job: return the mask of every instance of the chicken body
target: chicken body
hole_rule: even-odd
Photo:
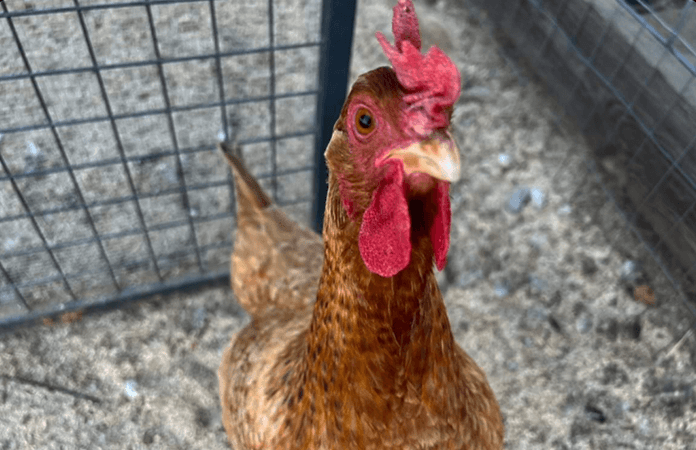
[[[395,69],[383,67],[361,75],[351,89],[325,155],[330,174],[322,243],[320,236],[292,222],[275,207],[234,155],[225,155],[234,170],[238,202],[237,233],[232,261],[232,286],[240,303],[253,318],[225,350],[219,372],[223,424],[234,450],[258,449],[303,450],[442,449],[494,450],[503,449],[503,426],[499,407],[480,367],[455,343],[442,297],[433,272],[433,262],[441,270],[446,263],[450,224],[449,183],[459,177],[459,153],[447,130],[453,104],[458,96],[460,79],[455,66],[435,48],[422,57],[415,13],[410,0],[399,0],[394,17],[395,48],[378,36]]]
[[[262,302],[267,309],[253,308],[252,321],[236,338],[224,354],[219,373],[223,420],[231,445],[235,450],[258,449],[502,449],[503,431],[499,407],[482,371],[454,341],[443,301],[432,268],[432,248],[425,227],[413,232],[413,262],[394,278],[384,278],[367,271],[355,246],[360,227],[348,218],[341,203],[336,180],[331,179],[324,233],[326,239],[324,249],[325,261],[321,270],[303,274],[308,287],[315,280],[319,286],[315,304],[296,303],[292,308],[282,307],[279,299]],[[256,220],[239,223],[236,246],[247,236],[243,223],[253,224],[253,234],[278,231],[275,224],[289,219],[271,206],[255,210]],[[285,242],[304,242],[306,246],[298,248],[298,262],[315,247],[319,237],[304,239],[310,231],[302,228],[297,238]],[[255,292],[253,282],[236,284],[247,292]],[[235,248],[235,266],[241,265],[244,260]],[[426,214],[416,210],[424,203],[413,202],[412,214]],[[301,229],[298,225],[280,228],[294,233]],[[275,238],[270,235],[260,241],[274,242]],[[245,190],[237,188],[241,198]],[[271,250],[262,245],[258,250]]]

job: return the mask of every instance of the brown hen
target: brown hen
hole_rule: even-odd
[[[481,369],[454,341],[444,304],[433,270],[433,263],[441,270],[446,262],[450,225],[449,184],[459,177],[459,154],[448,130],[452,107],[459,94],[459,71],[437,47],[421,56],[417,20],[410,0],[400,0],[394,11],[394,48],[377,35],[394,68],[380,68],[362,75],[352,87],[325,154],[330,173],[322,244],[320,236],[294,223],[274,206],[236,156],[223,152],[234,170],[238,202],[238,228],[232,260],[232,288],[252,319],[224,353],[219,373],[223,423],[234,450],[259,449],[503,449],[503,426],[499,407]]]

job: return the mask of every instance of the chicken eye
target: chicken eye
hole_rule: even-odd
[[[369,110],[365,108],[361,108],[356,112],[355,119],[355,124],[356,128],[360,134],[365,135],[369,134],[373,130],[375,126],[375,121],[372,116]]]

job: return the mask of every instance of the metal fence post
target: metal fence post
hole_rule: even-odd
[[[316,110],[318,127],[316,135],[315,152],[314,203],[312,209],[314,229],[318,232],[322,232],[324,212],[327,192],[327,181],[328,173],[324,158],[324,151],[330,140],[333,130],[333,126],[339,115],[346,96],[350,62],[356,6],[356,0],[324,0],[322,10],[322,27],[321,32],[322,40],[320,52],[317,105]]]

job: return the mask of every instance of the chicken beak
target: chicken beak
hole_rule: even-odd
[[[449,132],[436,132],[426,139],[422,141],[415,142],[406,147],[392,149],[385,155],[385,159],[395,158],[402,161],[406,175],[413,173],[425,173],[437,179],[447,181],[451,183],[456,182],[460,177],[460,162],[459,149]]]

